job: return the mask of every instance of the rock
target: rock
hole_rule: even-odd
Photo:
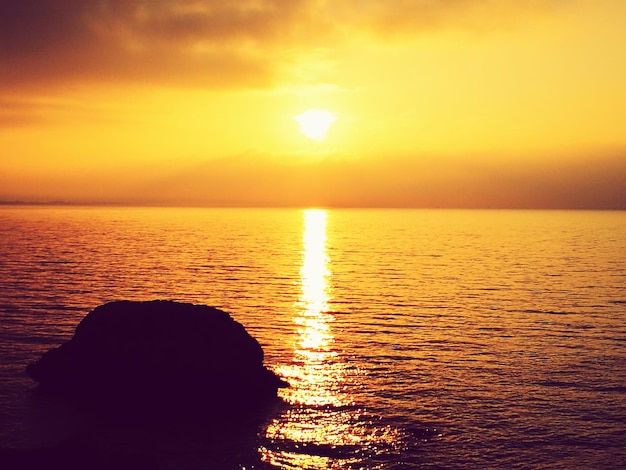
[[[72,339],[58,347],[47,352],[36,362],[27,367],[27,374],[40,385],[41,391],[55,394],[106,413],[115,412],[157,416],[208,414],[215,416],[225,413],[230,416],[235,412],[246,413],[261,406],[277,396],[277,389],[288,385],[263,365],[263,352],[259,343],[225,312],[208,306],[158,300],[144,302],[122,301],[108,303],[95,308],[79,324]]]

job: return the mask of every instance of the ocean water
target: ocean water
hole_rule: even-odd
[[[213,209],[68,207],[0,207],[0,447],[28,448],[52,445],[76,433],[89,434],[103,446],[113,449],[129,445],[156,456],[162,469],[238,468],[523,469],[626,469],[626,212],[522,211]],[[69,339],[77,323],[89,310],[110,300],[159,298],[207,304],[226,310],[263,344],[266,364],[292,384],[281,392],[282,402],[252,434],[244,439],[222,439],[216,444],[214,434],[201,428],[143,431],[101,428],[70,408],[38,397],[23,369],[43,352]]]

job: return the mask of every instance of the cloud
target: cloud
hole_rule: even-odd
[[[338,0],[334,5],[336,17],[343,21],[349,21],[360,29],[380,37],[416,35],[428,31],[443,29],[484,30],[500,29],[510,27],[521,20],[555,8],[562,4],[563,0],[395,0],[391,1],[369,0]]]
[[[529,0],[523,3],[511,0],[243,0],[235,2],[216,0],[3,0],[0,5],[0,86],[6,88],[48,87],[79,81],[123,81],[222,87],[259,87],[271,85],[276,79],[277,71],[309,52],[332,48],[348,40],[359,29],[378,37],[388,36],[392,33],[415,34],[426,29],[451,25],[463,27],[472,22],[496,21],[548,4],[561,3],[552,1]]]
[[[234,2],[211,1],[135,0],[5,0],[0,5],[0,60],[3,64],[0,80],[7,87],[40,86],[75,80],[112,81],[124,80],[158,82],[205,82],[209,85],[222,86],[262,83],[270,79],[271,71],[267,63],[272,61],[269,45],[288,40],[302,3],[296,0],[284,2],[274,0]]]
[[[345,159],[337,154],[321,160],[265,154],[249,154],[211,160],[198,164],[167,169],[147,167],[139,171],[122,171],[112,168],[109,174],[100,170],[61,176],[55,179],[43,173],[35,182],[31,174],[27,183],[38,192],[21,192],[23,184],[13,178],[0,188],[0,200],[64,200],[78,202],[114,202],[132,204],[228,206],[425,207],[471,208],[590,209],[626,209],[626,194],[623,190],[623,182],[626,177],[625,152],[616,150],[590,158],[578,158],[568,162],[556,158],[510,165],[503,161],[432,157],[402,157]]]
[[[188,164],[181,162],[175,166],[162,166],[129,161],[115,167],[79,168],[65,169],[54,172],[44,168],[23,174],[15,171],[0,175],[0,200],[54,201],[59,200],[84,203],[105,202],[132,204],[230,206],[427,207],[471,208],[592,209],[626,209],[626,192],[622,189],[626,177],[626,149],[614,149],[589,156],[548,154],[541,158],[513,162],[508,159],[458,157],[372,155],[355,159],[339,155],[329,155],[325,158],[308,158],[303,155],[276,155],[261,153],[249,153]]]
[[[4,99],[0,96],[0,132],[6,129],[11,129],[18,127],[30,125],[41,122],[41,118],[33,112],[33,106],[31,102],[13,99]]]

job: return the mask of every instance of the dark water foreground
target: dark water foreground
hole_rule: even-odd
[[[4,469],[35,469],[46,468],[74,470],[83,469],[187,469],[204,468],[227,469],[252,468],[271,468],[262,462],[257,449],[261,419],[254,419],[236,424],[214,419],[206,422],[190,421],[173,422],[169,419],[158,423],[153,419],[147,422],[128,422],[124,419],[117,421],[107,419],[100,421],[83,414],[71,416],[76,412],[68,407],[65,413],[60,413],[56,403],[58,418],[74,429],[71,434],[51,446],[32,448],[0,448],[0,467]]]

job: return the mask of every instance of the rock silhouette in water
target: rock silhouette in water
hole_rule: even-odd
[[[245,413],[258,408],[277,396],[277,389],[288,385],[263,365],[263,352],[259,343],[225,312],[208,306],[157,300],[144,302],[120,301],[104,304],[91,311],[79,324],[72,339],[59,347],[46,352],[39,360],[27,367],[27,374],[39,384],[42,391],[57,394],[92,408],[107,412],[116,411],[164,416],[209,412],[213,417],[222,414]]]

